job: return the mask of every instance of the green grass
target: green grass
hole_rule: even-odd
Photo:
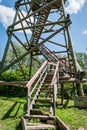
[[[70,129],[71,130],[78,130],[80,128],[84,128],[84,130],[87,130],[87,109],[82,109],[76,108],[75,109],[73,100],[67,100],[69,101],[65,100],[64,103],[64,105],[60,105],[60,100],[58,100],[57,103],[57,107],[56,112],[57,116],[59,116],[62,120],[62,122],[63,120],[66,125],[67,123],[67,125]]]
[[[0,97],[0,130],[22,130],[22,125],[21,120],[22,114],[23,116],[26,110],[26,99],[24,98],[16,98]],[[82,109],[74,108],[74,104],[72,100],[69,101],[65,100],[64,105],[60,105],[60,101],[58,98],[57,105],[56,114],[63,120],[65,124],[67,124],[68,127],[69,125],[70,130],[77,130],[82,127],[83,128],[85,129],[83,130],[87,130],[87,108],[86,110]]]
[[[25,104],[26,100],[23,98],[12,98],[0,97],[0,130],[22,130],[21,118],[24,113],[25,109]]]

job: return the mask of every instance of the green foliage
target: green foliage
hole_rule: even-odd
[[[26,89],[24,88],[20,88],[20,86],[17,87],[16,85],[16,87],[12,86],[0,86],[0,95],[3,96],[14,97],[14,96],[18,97],[16,96],[21,97],[26,96]],[[15,70],[11,71],[7,71],[3,73],[0,77],[1,80],[6,81],[18,81],[23,80],[23,76],[21,75],[20,71],[16,71]]]
[[[83,84],[83,87],[85,95],[87,95],[87,82]]]
[[[18,86],[19,87],[15,86],[17,87],[11,86],[0,86],[0,96],[14,97],[26,97],[26,92],[27,94],[26,89],[27,88],[22,88]]]
[[[12,70],[11,71],[7,71],[3,73],[0,77],[1,80],[8,81],[16,81],[23,80],[23,76],[20,71]]]
[[[86,70],[87,68],[87,54],[85,53],[83,53],[79,52],[81,53],[76,53],[77,57],[77,59],[83,70]]]
[[[78,62],[84,71],[85,72],[85,76],[87,79],[87,54],[85,53],[83,53],[79,52],[81,53],[76,53],[77,58]]]

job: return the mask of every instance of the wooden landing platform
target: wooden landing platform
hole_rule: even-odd
[[[26,83],[27,85],[28,81],[11,81],[13,82],[0,81],[0,86],[15,86],[16,87],[17,86],[22,87],[26,87]],[[64,77],[66,78],[61,78],[59,79],[59,83],[83,83],[87,82],[87,80],[85,79],[80,80],[75,78],[68,78]]]
[[[60,78],[59,83],[83,83],[87,82],[87,80],[86,79],[82,79],[82,80],[74,78],[69,78],[71,79],[61,79]]]
[[[0,81],[0,86],[15,86],[24,87],[27,83],[29,81],[14,81],[8,82],[4,81]]]

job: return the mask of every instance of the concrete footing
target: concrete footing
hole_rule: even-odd
[[[74,106],[80,108],[87,108],[87,96],[75,96],[74,99]]]

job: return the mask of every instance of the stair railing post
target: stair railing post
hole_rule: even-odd
[[[53,89],[53,109],[54,107],[53,112],[54,117],[55,115],[56,111],[55,113],[56,109],[56,103],[57,91],[57,76],[54,82]]]
[[[27,114],[30,115],[29,106],[30,108],[30,88],[31,87],[27,88]]]

